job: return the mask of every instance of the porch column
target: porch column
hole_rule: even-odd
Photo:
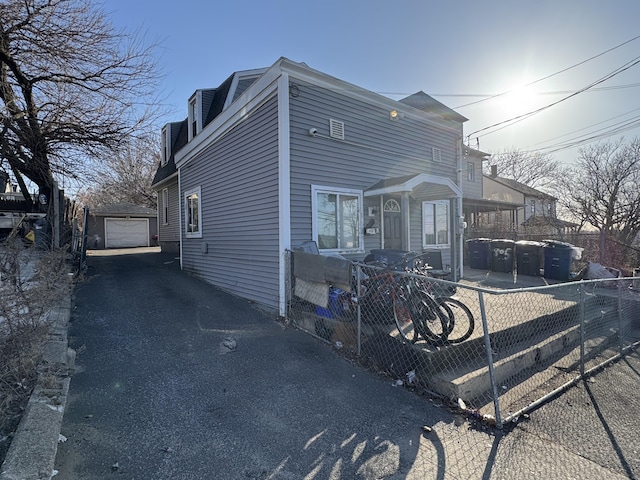
[[[410,208],[409,193],[407,192],[402,192],[401,197],[401,226],[403,234],[402,237],[402,249],[406,251],[411,250],[410,233],[410,217],[409,212]]]

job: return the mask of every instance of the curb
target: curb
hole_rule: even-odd
[[[71,310],[71,298],[69,294],[60,304],[49,312],[49,319],[52,325],[48,340],[45,346],[42,359],[38,369],[38,380],[10,446],[0,472],[0,480],[50,480],[56,473],[54,467],[64,410],[75,360],[75,351],[68,347],[68,337],[67,333]]]

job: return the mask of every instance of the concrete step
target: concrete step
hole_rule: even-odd
[[[567,362],[566,357],[581,341],[580,326],[574,323],[558,331],[555,323],[547,323],[554,326],[552,331],[542,329],[515,343],[498,346],[491,340],[494,353],[494,373],[498,389],[510,389],[531,377],[530,373],[544,370],[561,361]],[[484,405],[487,398],[491,398],[492,388],[485,350],[482,355],[474,358],[458,358],[457,367],[443,370],[430,374],[430,385],[433,390],[451,399],[460,398],[473,405]],[[589,339],[617,337],[615,330],[611,330],[610,325],[617,320],[617,310],[615,306],[608,305],[586,312],[585,333]],[[564,312],[554,314],[562,317]]]

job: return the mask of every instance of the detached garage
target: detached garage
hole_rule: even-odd
[[[93,249],[116,248],[126,248],[152,246],[156,244],[157,224],[157,218],[156,211],[147,207],[126,203],[120,203],[98,207],[89,211],[88,232],[87,231],[88,248]]]

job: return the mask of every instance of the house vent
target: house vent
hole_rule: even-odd
[[[436,147],[432,148],[432,159],[434,163],[440,163],[441,161],[441,150],[438,148],[434,148]]]
[[[344,124],[343,122],[332,119],[330,119],[330,136],[337,139],[344,140]]]

